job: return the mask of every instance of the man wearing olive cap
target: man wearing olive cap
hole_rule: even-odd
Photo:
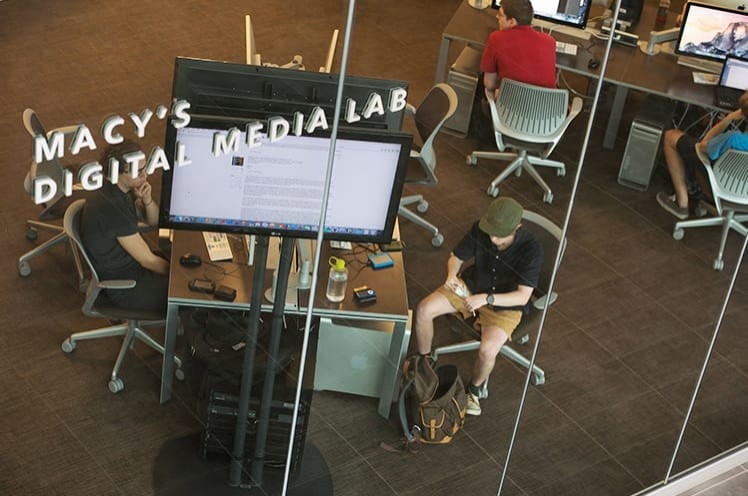
[[[471,315],[477,315],[476,323],[481,327],[481,342],[473,368],[472,377],[467,387],[468,399],[467,414],[480,415],[481,411],[479,400],[488,396],[486,382],[494,366],[496,357],[504,344],[511,336],[527,307],[534,288],[537,284],[543,258],[543,248],[539,241],[528,231],[521,227],[523,208],[516,200],[504,196],[492,202],[485,214],[455,246],[447,262],[447,278],[443,285],[420,302],[417,309],[415,326],[418,354],[430,355],[433,337],[433,319],[441,315],[458,312],[465,318]],[[462,264],[472,260],[473,264],[461,273]]]

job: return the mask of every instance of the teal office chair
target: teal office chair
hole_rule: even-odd
[[[550,188],[540,175],[534,166],[541,166],[555,168],[558,176],[565,176],[565,163],[548,159],[571,122],[582,110],[582,100],[578,97],[574,97],[570,110],[568,106],[569,91],[562,89],[548,88],[530,85],[503,78],[497,102],[491,91],[486,90],[486,97],[489,104],[494,131],[495,140],[498,151],[475,151],[467,156],[467,165],[476,165],[478,158],[513,161],[489,185],[487,193],[496,198],[499,194],[499,184],[513,173],[519,176],[524,169],[544,191],[544,202],[551,204],[554,196]]]
[[[163,355],[165,348],[144,331],[148,328],[165,326],[165,312],[159,312],[124,309],[117,306],[107,296],[103,289],[125,289],[134,287],[136,282],[132,280],[100,280],[94,267],[82,243],[80,233],[80,219],[85,200],[77,200],[69,206],[65,213],[63,224],[65,232],[79,251],[82,258],[86,263],[91,274],[82,308],[84,315],[118,321],[123,323],[94,330],[75,333],[63,341],[61,348],[66,353],[71,353],[76,347],[78,341],[115,336],[124,336],[108,385],[111,392],[116,393],[124,389],[124,382],[118,377],[127,352],[134,346],[134,340],[138,339]],[[179,380],[185,378],[181,368],[181,360],[175,356],[174,361],[177,367],[175,374]]]
[[[452,116],[457,108],[458,98],[453,88],[443,82],[433,86],[417,108],[408,103],[406,107],[406,115],[410,115],[413,119],[422,144],[421,148],[411,150],[405,182],[422,186],[433,186],[437,184],[436,170],[437,162],[434,146],[434,142],[442,126],[447,119]],[[444,238],[437,227],[406,207],[413,204],[417,204],[416,208],[418,212],[425,213],[428,209],[429,204],[421,194],[402,196],[399,205],[399,215],[430,231],[432,235],[432,245],[438,247],[443,244]]]
[[[562,244],[562,230],[548,219],[536,213],[529,211],[523,211],[522,228],[527,229],[534,234],[544,248],[544,256],[537,288],[534,291],[529,313],[524,316],[512,336],[512,343],[525,344],[529,341],[529,334],[538,328],[546,300],[551,304],[555,303],[558,295],[548,291],[554,267],[557,251],[565,249],[565,239]],[[431,354],[436,361],[440,355],[449,353],[478,350],[480,343],[480,336],[473,326],[473,320],[463,320],[460,316],[450,315],[450,327],[457,332],[465,331],[474,336],[469,340],[455,344],[443,346],[435,349]],[[528,368],[531,362],[507,342],[500,350],[500,354],[523,367]],[[537,365],[533,365],[531,380],[532,385],[542,385],[545,381],[545,372]],[[481,393],[480,398],[488,397],[487,383]]]
[[[65,245],[71,248],[78,276],[78,283],[80,290],[84,291],[87,284],[81,261],[76,250],[72,248],[62,226],[48,221],[62,218],[64,210],[65,198],[61,186],[52,198],[41,205],[42,209],[37,220],[27,220],[25,235],[31,242],[37,239],[39,231],[51,232],[53,237],[22,255],[18,260],[17,267],[20,276],[27,277],[31,275],[31,268],[29,262],[36,257],[59,245]],[[33,194],[34,182],[37,177],[49,177],[58,185],[63,184],[63,174],[64,168],[59,159],[55,158],[38,164],[32,160],[29,171],[24,179],[24,187],[27,193]],[[23,114],[23,120],[24,126],[32,138],[37,135],[51,136],[55,132],[62,132],[67,137],[73,134],[76,129],[75,125],[46,131],[35,111],[31,109],[26,109]],[[73,186],[74,191],[81,191],[82,187],[78,183]]]
[[[695,227],[722,226],[722,232],[717,255],[713,263],[713,269],[720,271],[725,267],[723,257],[728,235],[732,229],[744,236],[748,235],[748,176],[748,152],[735,150],[729,150],[722,154],[714,164],[697,146],[696,151],[706,171],[712,192],[714,205],[700,202],[695,213],[705,215],[709,211],[713,215],[709,217],[681,221],[676,223],[673,232],[673,239],[682,240],[684,236],[684,229]]]

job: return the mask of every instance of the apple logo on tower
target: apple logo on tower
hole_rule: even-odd
[[[352,368],[358,370],[365,370],[368,366],[368,358],[365,353],[360,353],[362,354],[351,356],[350,363]]]

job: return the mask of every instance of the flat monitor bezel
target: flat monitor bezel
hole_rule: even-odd
[[[687,25],[689,15],[694,7],[704,8],[708,10],[724,12],[743,17],[748,23],[748,12],[743,10],[736,10],[720,6],[696,2],[688,2],[684,11],[682,24],[674,48],[674,53],[680,56],[714,61],[723,64],[727,56],[744,59],[748,58],[748,54],[742,57],[727,53],[723,56],[713,56],[700,53],[696,53],[682,50],[681,47],[683,41],[684,29]]]
[[[260,65],[251,65],[231,62],[185,57],[175,57],[172,90],[172,100],[184,99],[190,101],[190,114],[213,116],[222,115],[236,118],[249,117],[254,118],[281,115],[288,118],[293,111],[306,111],[318,105],[330,111],[336,102],[331,99],[325,100],[318,88],[324,86],[332,91],[326,92],[330,96],[336,96],[339,74],[305,71]],[[408,90],[408,81],[386,79],[364,76],[346,76],[343,85],[343,110],[347,99],[357,93],[365,93],[367,98],[372,90],[387,99],[394,89]],[[207,106],[191,100],[191,92],[198,88],[205,89],[209,86],[197,84],[189,78],[189,71],[195,71],[205,78],[211,77],[212,90],[222,94],[221,98],[233,98],[245,105],[252,104],[252,109],[227,106]],[[362,119],[353,123],[346,122],[344,112],[340,114],[341,124],[348,127],[385,129],[389,131],[399,131],[402,127],[405,111],[401,110],[396,112],[388,112],[382,117],[377,115],[372,119]],[[357,103],[359,110],[366,102],[359,99]],[[332,113],[326,114],[332,126]],[[237,81],[247,83],[244,87],[238,86]]]
[[[412,141],[412,135],[407,133],[384,131],[374,129],[342,127],[338,129],[337,140],[347,139],[400,144],[401,149],[387,210],[384,229],[379,234],[363,234],[352,232],[324,232],[324,239],[329,240],[365,243],[385,243],[391,241],[393,232],[399,209],[399,203],[405,180]],[[173,184],[174,166],[168,170],[164,170],[162,176],[159,221],[160,227],[165,228],[220,232],[240,234],[250,234],[311,239],[317,239],[318,229],[293,229],[289,228],[235,225],[171,219],[170,210]],[[200,116],[191,118],[188,127],[228,130],[233,127],[242,128],[248,123],[256,119],[241,119],[216,116],[210,117]],[[177,130],[173,125],[167,125],[165,145],[165,153],[170,164],[174,164]],[[327,131],[302,135],[313,137],[329,137],[331,133]],[[366,208],[366,205],[357,205],[356,208]]]
[[[538,14],[533,5],[534,16],[532,17],[556,24],[580,29],[582,30],[586,29],[592,4],[592,0],[586,0],[587,4],[583,17],[580,22],[565,21],[548,15]],[[498,10],[500,6],[500,0],[492,0],[491,7]]]

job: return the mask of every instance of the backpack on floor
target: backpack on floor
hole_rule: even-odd
[[[449,443],[464,424],[467,401],[464,385],[456,366],[450,364],[434,367],[431,358],[416,354],[406,358],[403,368],[402,386],[398,404],[399,416],[407,444],[418,442],[428,444],[442,444]]]

